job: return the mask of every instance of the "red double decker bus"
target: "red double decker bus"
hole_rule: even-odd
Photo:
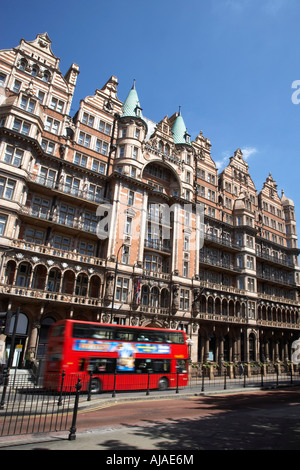
[[[88,389],[95,393],[112,390],[157,389],[163,390],[169,387],[186,386],[188,382],[188,351],[187,338],[184,331],[126,326],[69,320],[62,320],[53,325],[50,332],[45,365],[44,384],[45,388],[54,388],[59,389],[61,383],[58,377],[63,371],[67,377],[81,378],[84,389]]]

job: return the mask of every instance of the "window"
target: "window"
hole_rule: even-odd
[[[65,183],[64,192],[77,196],[79,195],[80,181],[79,179],[74,178],[70,176],[66,176]]]
[[[54,154],[55,144],[52,142],[48,141],[44,139],[43,139],[41,143],[41,146],[43,150],[47,153],[52,155]]]
[[[43,244],[44,236],[44,232],[39,230],[28,228],[25,232],[25,241],[30,242],[28,243]]]
[[[121,259],[122,263],[127,264],[129,263],[129,246],[123,246],[122,252],[122,256]]]
[[[68,206],[64,204],[61,204],[59,207],[59,212],[58,221],[61,225],[62,224],[72,227],[74,222],[75,209],[72,207]]]
[[[189,290],[184,289],[180,289],[180,309],[183,310],[188,310],[189,308]]]
[[[100,153],[104,155],[107,155],[108,153],[108,143],[99,139],[96,139],[95,150]]]
[[[37,95],[38,101],[41,103],[39,104],[43,104],[45,97],[45,93],[43,91],[39,90],[38,89]]]
[[[242,277],[238,277],[240,278],[237,278],[237,288],[243,290],[244,288],[244,279]]]
[[[215,192],[209,189],[208,190],[208,200],[215,201]]]
[[[87,113],[83,113],[82,122],[82,123],[91,127],[94,125],[94,116],[90,115]]]
[[[16,118],[14,120],[13,126],[13,130],[14,130],[24,135],[29,135],[30,128],[30,124],[27,123]]]
[[[45,125],[45,130],[49,132],[53,133],[57,135],[59,130],[59,121],[53,119],[49,117],[47,117]]]
[[[48,187],[54,187],[54,185],[56,177],[56,172],[46,167],[42,167],[42,165],[40,168],[38,180],[39,183]]]
[[[64,102],[53,97],[52,98],[49,106],[50,108],[51,109],[61,113],[63,112],[64,104]]]
[[[13,87],[13,92],[18,93],[20,91],[21,85],[22,84],[19,80],[15,80]]]
[[[115,296],[117,301],[126,302],[127,302],[127,300],[129,289],[129,279],[120,277],[118,275],[117,280],[116,292]]]
[[[0,87],[4,87],[5,82],[6,78],[6,77],[7,76],[2,73],[0,73]]]
[[[111,125],[101,120],[100,119],[99,126],[99,130],[107,135],[110,135],[111,133]]]
[[[189,249],[189,238],[190,237],[186,236],[184,238],[184,251],[188,251]]]
[[[106,164],[102,162],[95,159],[93,159],[92,166],[92,170],[99,173],[104,174],[105,172]]]
[[[254,267],[254,258],[251,256],[247,256],[247,267],[248,269],[252,269],[253,271]]]
[[[125,154],[125,146],[120,146],[119,151],[119,158],[123,158]]]
[[[33,64],[31,71],[31,75],[33,76],[37,76],[39,72],[39,70],[38,66],[34,65]]]
[[[96,230],[98,221],[97,216],[92,213],[88,212],[84,212],[83,217],[83,229],[89,232],[96,233]]]
[[[92,201],[99,202],[100,202],[101,198],[101,194],[102,188],[93,184],[89,184],[88,195],[88,199]]]
[[[137,159],[138,155],[138,148],[134,146],[133,149],[132,157],[133,159]]]
[[[253,248],[253,237],[249,236],[247,236],[246,239],[246,246],[250,248]]]
[[[42,78],[44,82],[49,82],[50,78],[50,74],[47,70],[43,72]]]
[[[5,162],[13,165],[13,166],[20,167],[24,152],[21,150],[8,145],[7,144],[4,156],[4,160]]]
[[[4,235],[6,225],[7,221],[7,216],[3,215],[0,215],[0,234],[1,236]]]
[[[184,224],[185,226],[189,226],[190,224],[190,219],[191,221],[190,215],[190,211],[186,210],[184,212]]]
[[[50,200],[35,196],[33,198],[33,203],[31,207],[31,214],[42,219],[46,219],[48,215],[50,206]]]
[[[78,141],[79,144],[84,146],[88,148],[90,147],[91,140],[91,136],[80,131]]]
[[[21,100],[20,107],[24,110],[28,112],[33,113],[35,108],[36,102],[36,101],[30,98],[23,95]]]
[[[95,245],[93,244],[81,241],[80,240],[79,247],[79,253],[84,255],[93,256],[95,251]]]
[[[87,157],[83,155],[76,152],[74,156],[74,163],[83,167],[87,167]]]
[[[140,138],[140,131],[137,127],[135,130],[135,138],[138,139]]]
[[[162,259],[160,256],[156,255],[146,255],[145,258],[145,270],[150,271],[158,272],[162,272]]]
[[[12,179],[0,178],[0,197],[11,200],[13,197],[13,195],[15,187],[15,181],[11,180]]]
[[[183,277],[188,277],[189,273],[189,265],[188,261],[184,261],[183,266]]]
[[[132,191],[130,190],[128,194],[128,205],[131,206],[134,204],[134,191]]]
[[[65,251],[69,251],[71,243],[70,238],[61,236],[59,235],[55,235],[53,241],[53,247],[57,249],[60,249]]]
[[[126,219],[125,228],[125,232],[127,235],[131,235],[132,231],[132,218],[128,217]]]
[[[254,284],[255,282],[253,278],[248,278],[248,291],[250,292],[254,292],[255,288],[255,284]]]

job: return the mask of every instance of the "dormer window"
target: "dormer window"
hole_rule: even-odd
[[[135,111],[135,113],[137,117],[141,117],[142,113],[141,112],[142,110],[143,109],[138,106],[136,106]]]
[[[21,59],[19,63],[18,68],[20,70],[25,71],[25,70],[27,66],[27,61],[25,59]]]
[[[190,135],[186,132],[184,136],[186,143],[190,143]]]
[[[33,76],[37,76],[39,71],[38,67],[35,65],[33,65],[31,71],[31,75]]]
[[[43,81],[45,82],[49,82],[50,80],[50,72],[48,72],[47,70],[43,72]]]

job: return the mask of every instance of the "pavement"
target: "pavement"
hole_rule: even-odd
[[[300,387],[289,387],[281,390],[262,391],[256,388],[243,388],[232,390],[210,390],[198,393],[183,391],[168,394],[152,393],[148,396],[140,394],[134,395],[119,394],[115,397],[107,397],[80,402],[77,420],[77,427],[74,440],[70,440],[69,431],[42,434],[5,436],[0,439],[0,450],[82,450],[101,450],[99,463],[110,464],[131,464],[135,467],[142,466],[178,463],[194,464],[200,459],[199,452],[205,450],[300,450]],[[176,455],[177,462],[156,460],[164,456]],[[125,461],[124,456],[141,460]],[[140,419],[132,415],[140,411]],[[152,401],[156,402],[155,409]]]

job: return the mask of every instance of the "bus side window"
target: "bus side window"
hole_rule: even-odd
[[[84,371],[85,367],[85,358],[80,358],[79,361],[79,370],[80,372]]]
[[[116,360],[113,358],[90,358],[90,360],[88,370],[92,372],[94,374],[109,373],[113,373],[115,370],[115,366]]]
[[[186,373],[187,371],[186,365],[186,361],[183,359],[177,359],[177,372],[180,373]]]

